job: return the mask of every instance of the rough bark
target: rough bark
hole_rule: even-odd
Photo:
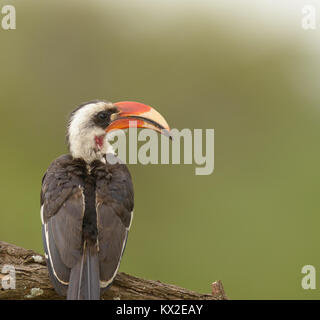
[[[26,299],[65,299],[56,294],[49,280],[46,264],[43,256],[38,254],[33,251],[0,241],[0,299],[13,299],[17,300]],[[139,278],[123,273],[118,273],[113,284],[106,294],[103,295],[102,299],[140,300],[142,299],[149,300],[160,299],[177,300],[222,300],[227,299],[221,281],[214,282],[212,285],[212,294],[202,294],[185,289],[174,285],[161,283],[160,281],[147,280]],[[14,266],[15,270],[15,289],[5,289],[6,285],[10,284],[8,264]]]

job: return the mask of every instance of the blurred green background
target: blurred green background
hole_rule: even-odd
[[[135,185],[135,215],[121,270],[137,276],[171,283],[202,292],[210,292],[210,283],[220,278],[230,299],[318,299],[320,292],[319,281],[316,290],[302,290],[301,285],[301,268],[307,264],[314,265],[320,273],[319,207],[320,155],[319,141],[320,107],[319,87],[320,83],[320,18],[316,30],[302,30],[301,23],[303,1],[214,1],[144,1],[140,0],[128,1],[18,1],[0,0],[0,6],[14,4],[17,12],[17,29],[13,31],[0,30],[0,40],[1,190],[0,240],[42,251],[39,199],[41,179],[51,160],[66,152],[65,127],[69,113],[82,102],[98,98],[111,101],[132,100],[144,102],[153,106],[165,116],[171,126],[177,128],[215,128],[215,172],[209,176],[194,175],[195,165],[129,165]],[[313,4],[320,16],[320,4],[315,1],[307,1]]]

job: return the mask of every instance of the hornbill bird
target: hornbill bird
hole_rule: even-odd
[[[169,127],[166,121],[156,110],[145,104],[127,101],[115,103],[103,101],[92,101],[81,105],[72,112],[69,120],[67,138],[70,153],[59,157],[51,163],[42,180],[41,201],[42,238],[50,279],[57,293],[64,296],[71,300],[93,300],[100,299],[100,294],[112,284],[118,270],[125,247],[132,219],[134,202],[133,187],[130,174],[126,166],[114,154],[107,133],[113,130],[126,129],[133,126],[140,128],[149,128],[170,136]],[[113,161],[108,161],[108,157],[113,157]]]

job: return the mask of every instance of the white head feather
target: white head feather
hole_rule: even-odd
[[[104,129],[97,126],[92,125],[92,119],[95,114],[108,109],[112,107],[112,103],[100,101],[99,102],[89,103],[81,107],[72,114],[68,128],[68,141],[71,155],[75,158],[81,158],[88,163],[90,163],[95,160],[104,161],[104,155],[107,153],[114,153],[112,147],[108,142],[106,138],[106,133]],[[97,148],[95,140],[96,135],[97,137],[104,136],[102,148]]]

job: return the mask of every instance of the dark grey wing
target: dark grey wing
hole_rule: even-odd
[[[57,292],[62,295],[66,295],[70,273],[70,269],[77,263],[81,257],[82,231],[82,224],[84,209],[84,202],[81,181],[74,171],[75,166],[71,165],[72,160],[70,156],[62,156],[55,160],[48,169],[42,181],[41,200],[42,234],[46,260],[48,267],[50,278]]]
[[[134,202],[133,191],[133,187],[130,174],[127,168],[124,164],[120,164],[110,165],[108,164],[97,170],[96,191],[96,207],[97,215],[98,237],[99,258],[100,266],[100,282],[101,288],[107,288],[112,282],[118,270],[126,242],[132,219]]]

